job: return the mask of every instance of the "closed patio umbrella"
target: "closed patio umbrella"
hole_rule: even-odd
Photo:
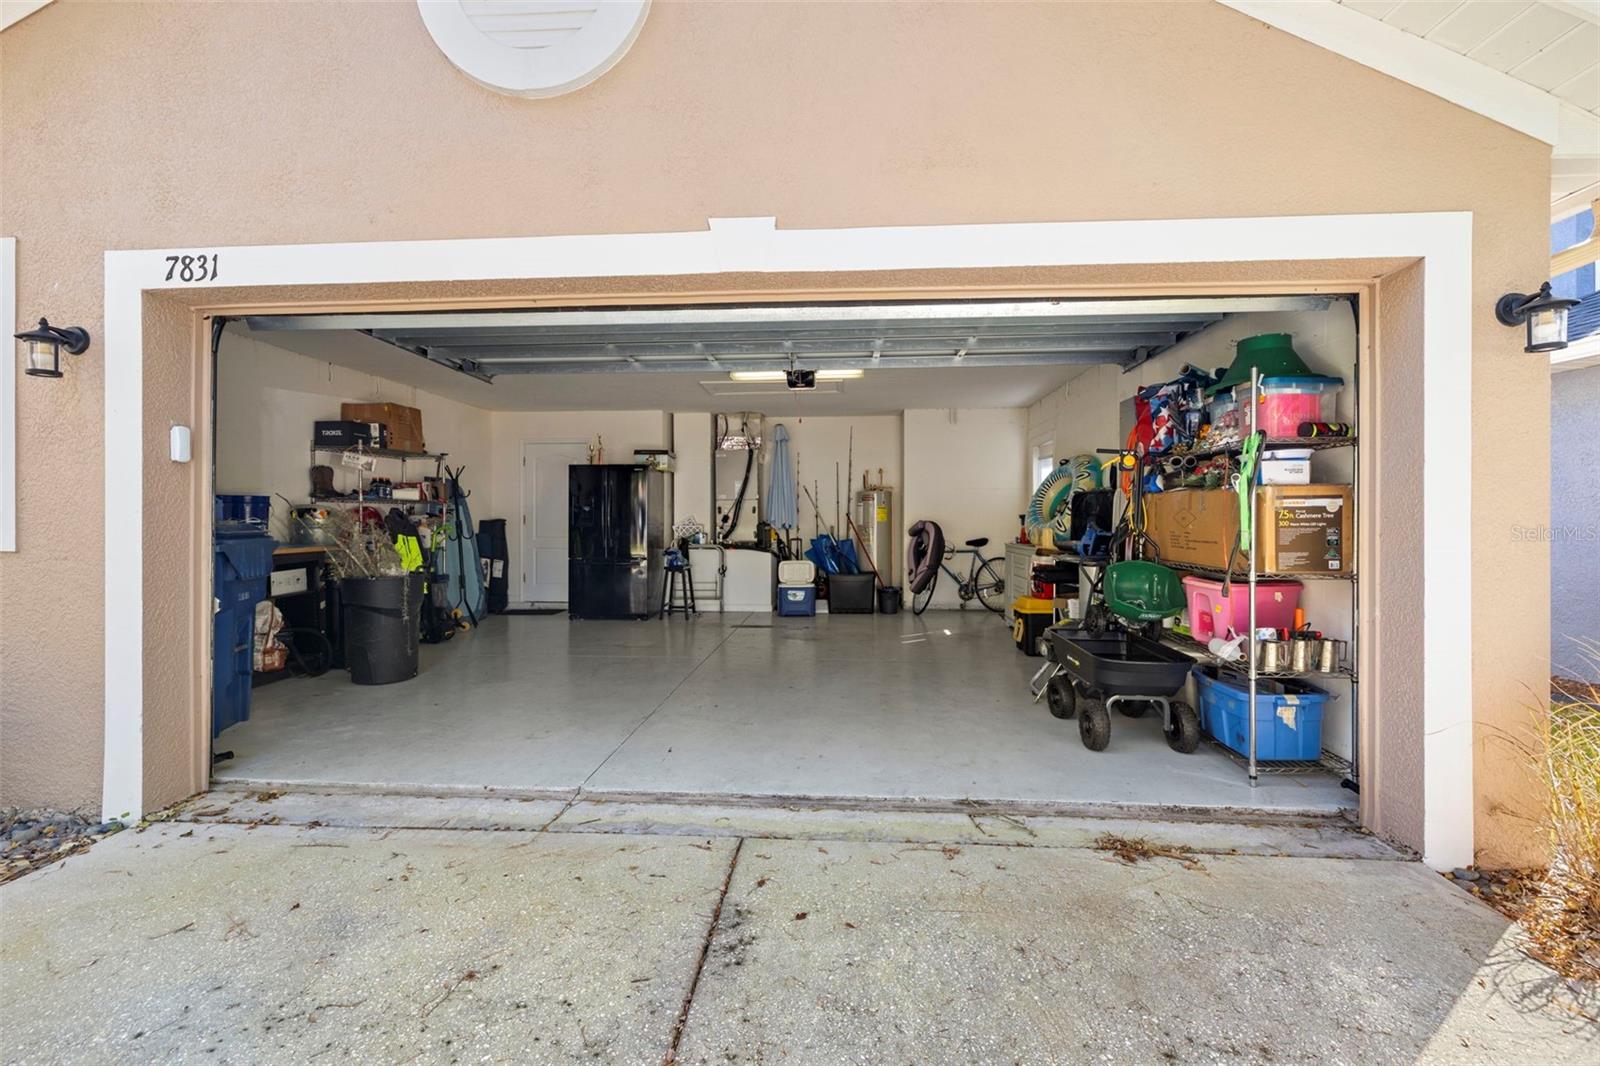
[[[772,432],[773,451],[767,496],[765,503],[765,520],[775,529],[790,530],[798,527],[798,504],[794,468],[789,446],[789,435],[785,426],[777,424]]]

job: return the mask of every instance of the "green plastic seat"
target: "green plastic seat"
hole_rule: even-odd
[[[1148,561],[1134,560],[1114,563],[1107,567],[1103,583],[1103,594],[1107,608],[1118,617],[1135,622],[1150,622],[1177,615],[1186,608],[1186,595],[1179,575],[1168,567]]]

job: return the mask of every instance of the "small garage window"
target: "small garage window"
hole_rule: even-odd
[[[1031,468],[1030,491],[1036,490],[1043,481],[1051,472],[1054,467],[1054,440],[1046,440],[1034,446],[1031,456]]]

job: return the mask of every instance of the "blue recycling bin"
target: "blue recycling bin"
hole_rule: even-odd
[[[214,616],[212,734],[214,739],[223,729],[249,718],[253,667],[253,630],[256,605],[267,596],[277,541],[265,535],[218,536],[214,542],[214,596],[217,604]]]

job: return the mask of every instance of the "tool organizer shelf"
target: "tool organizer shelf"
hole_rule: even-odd
[[[308,506],[325,507],[376,507],[391,506],[441,508],[445,505],[443,500],[412,500],[370,497],[363,498],[349,497],[339,497],[337,498],[313,498],[308,501]]]
[[[1255,578],[1260,581],[1335,581],[1354,582],[1358,579],[1356,573],[1290,572],[1278,572],[1258,571]],[[1234,582],[1248,580],[1249,570],[1229,571],[1223,568],[1158,560],[1170,569],[1220,580],[1231,578]]]
[[[337,454],[342,456],[348,454],[398,461],[403,480],[407,462],[427,462],[433,465],[433,478],[442,480],[447,453],[416,453],[384,448],[369,448],[359,444],[353,447],[334,447],[311,443],[310,448],[311,458],[314,466],[318,455]],[[445,500],[409,500],[369,496],[366,491],[370,473],[363,467],[355,466],[357,485],[356,496],[324,499],[311,499],[310,504],[322,507],[404,507],[444,508]]]
[[[1356,571],[1360,566],[1359,538],[1351,572],[1335,574],[1320,573],[1290,574],[1258,572],[1253,531],[1248,546],[1241,544],[1240,553],[1249,567],[1243,574],[1213,568],[1176,565],[1172,568],[1247,583],[1251,603],[1250,631],[1244,644],[1245,662],[1226,665],[1248,680],[1249,731],[1248,756],[1234,758],[1246,769],[1251,786],[1257,785],[1259,775],[1325,771],[1332,768],[1343,774],[1342,785],[1359,792],[1359,745],[1360,735],[1357,667],[1361,660],[1359,598]],[[1350,589],[1350,635],[1346,668],[1332,673],[1261,671],[1258,667],[1255,606],[1258,582],[1266,580],[1344,580]],[[1314,678],[1348,685],[1350,702],[1350,759],[1333,756],[1337,764],[1330,763],[1326,749],[1323,759],[1301,763],[1263,763],[1257,759],[1256,709],[1259,680],[1284,677]],[[1358,450],[1357,437],[1265,438],[1258,451],[1279,448],[1322,450],[1345,448]],[[1261,375],[1259,369],[1252,369],[1250,384],[1250,434],[1257,431],[1256,414],[1261,396]],[[1359,532],[1359,454],[1351,462],[1352,527]],[[1230,454],[1243,452],[1244,441],[1200,450],[1190,454]],[[1258,492],[1247,492],[1251,531],[1258,529]],[[1356,422],[1359,426],[1359,366],[1356,371]],[[1217,658],[1204,648],[1205,659],[1215,662]],[[1189,641],[1189,651],[1200,649],[1197,642]]]
[[[1162,638],[1202,662],[1244,676],[1247,672],[1247,664],[1241,661],[1225,660],[1215,655],[1205,646],[1187,635],[1170,630],[1163,633]],[[1346,662],[1332,671],[1283,669],[1268,671],[1259,669],[1256,676],[1263,679],[1302,679],[1315,681],[1319,679],[1356,681],[1356,675],[1352,666]]]
[[[1256,774],[1272,776],[1330,772],[1352,781],[1354,769],[1350,761],[1325,749],[1318,760],[1301,760],[1261,763],[1256,768]],[[1241,767],[1248,767],[1249,760],[1213,738],[1207,737],[1205,743]]]
[[[1354,437],[1327,437],[1266,438],[1261,445],[1262,450],[1294,449],[1316,451],[1329,450],[1356,446],[1358,440]],[[1191,449],[1186,454],[1203,457],[1216,455],[1237,454],[1244,448],[1242,440],[1223,443]]]
[[[447,457],[446,453],[407,452],[384,448],[350,447],[335,447],[312,444],[310,448],[313,457],[318,454],[336,454],[357,453],[381,458],[399,460],[403,464],[407,461],[429,461],[440,465]]]

